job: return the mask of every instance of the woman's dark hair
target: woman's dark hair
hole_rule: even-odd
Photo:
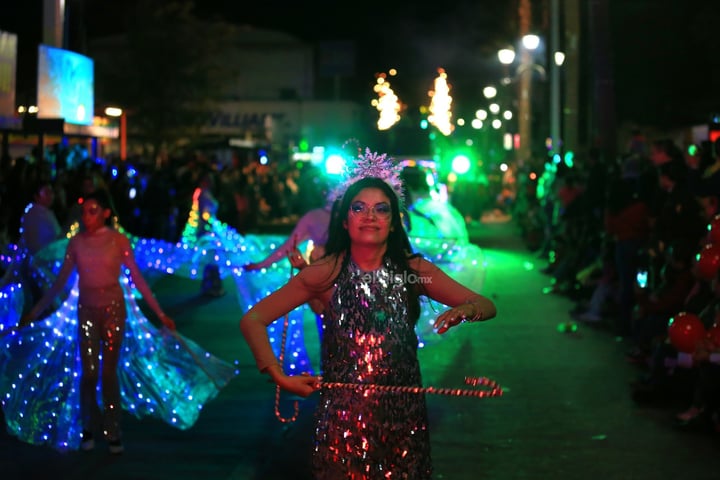
[[[88,194],[83,197],[83,202],[93,200],[97,202],[103,209],[107,209],[111,210],[111,216],[104,222],[108,225],[112,225],[114,220],[112,219],[117,216],[117,214],[111,197],[109,193],[105,188],[99,188],[94,191]]]
[[[344,224],[348,217],[351,201],[361,191],[368,188],[375,188],[380,190],[390,199],[391,213],[391,224],[385,256],[404,274],[403,278],[409,278],[409,275],[415,273],[409,265],[408,260],[414,256],[411,244],[402,223],[399,200],[394,190],[382,179],[375,177],[366,177],[352,184],[340,199],[335,202],[331,216],[328,240],[325,246],[325,256],[334,255],[338,258],[343,255],[343,269],[350,259],[350,236]],[[409,308],[411,321],[415,323],[419,317],[420,310],[418,284],[407,284]]]

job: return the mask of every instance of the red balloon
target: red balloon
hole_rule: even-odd
[[[704,325],[700,320],[698,316],[687,312],[681,312],[669,320],[668,329],[668,336],[671,343],[679,352],[690,353],[694,352],[698,343],[706,336],[706,331]]]
[[[714,217],[710,222],[708,226],[709,232],[708,238],[710,243],[715,244],[720,243],[720,214],[714,216]]]
[[[720,243],[714,244],[706,244],[700,251],[697,257],[696,271],[699,278],[710,281],[715,278],[720,268]]]

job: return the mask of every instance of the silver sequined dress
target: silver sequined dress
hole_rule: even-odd
[[[373,391],[372,385],[422,387],[421,374],[417,356],[418,341],[414,326],[408,315],[406,286],[401,275],[388,260],[378,271],[364,272],[350,260],[337,279],[336,286],[325,320],[321,362],[323,382],[368,385],[357,389],[327,388],[321,390],[316,415],[313,467],[315,478],[332,480],[349,479],[430,479],[432,470],[426,401],[423,394]]]

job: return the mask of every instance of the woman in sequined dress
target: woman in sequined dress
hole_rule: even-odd
[[[115,454],[122,453],[120,417],[122,408],[117,368],[124,336],[127,313],[124,292],[119,280],[123,264],[129,270],[135,285],[149,306],[157,315],[163,324],[171,330],[175,329],[174,321],[164,313],[142,275],[134,257],[129,238],[109,226],[112,214],[111,201],[106,192],[99,190],[86,196],[82,205],[81,219],[85,229],[72,238],[68,244],[63,264],[54,283],[21,321],[20,325],[25,326],[37,318],[65,286],[73,272],[77,271],[78,277],[79,293],[77,313],[81,363],[80,400],[83,429],[81,448],[88,450],[94,447],[93,434],[96,430],[97,404],[96,393],[99,376],[102,384],[102,432],[108,443],[110,452]]]
[[[279,387],[289,392],[305,397],[318,390],[320,397],[316,411],[311,471],[316,479],[431,479],[432,470],[426,402],[423,394],[374,390],[373,385],[423,387],[417,354],[418,342],[415,328],[420,312],[420,295],[452,307],[437,317],[434,327],[439,335],[464,321],[488,320],[497,314],[492,301],[458,283],[432,263],[413,253],[401,221],[398,188],[386,179],[365,175],[351,184],[340,198],[337,214],[332,218],[325,256],[302,270],[285,285],[258,303],[243,316],[240,327],[261,372],[268,374]],[[321,376],[286,375],[272,351],[267,334],[267,326],[298,306],[314,298],[326,304],[321,352]],[[326,388],[323,384],[353,384],[358,388]]]

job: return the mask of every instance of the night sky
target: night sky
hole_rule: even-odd
[[[446,69],[458,94],[477,97],[484,85],[503,74],[495,56],[501,38],[511,38],[512,14],[511,2],[499,2],[492,0],[459,0],[431,5],[405,0],[386,2],[299,2],[271,1],[242,2],[235,0],[204,0],[196,2],[195,12],[200,18],[219,19],[236,24],[283,31],[314,44],[330,41],[350,41],[355,44],[356,68],[353,77],[344,78],[343,82],[355,88],[352,99],[371,97],[375,74],[395,67],[399,73],[394,82],[400,90],[395,91],[402,97],[426,100],[439,66]],[[90,2],[86,10],[87,17],[99,19],[88,30],[88,36],[100,34],[95,25],[108,25],[123,14],[101,6],[104,2]],[[120,10],[127,2],[112,2]]]
[[[510,7],[491,0],[461,0],[440,6],[423,6],[407,0],[383,3],[371,2],[299,2],[271,1],[245,2],[234,0],[202,0],[196,2],[195,13],[202,18],[215,19],[220,18],[230,23],[284,31],[313,44],[329,41],[352,41],[356,47],[356,68],[353,76],[342,80],[356,90],[350,95],[354,99],[371,97],[375,74],[395,67],[400,74],[395,78],[399,96],[426,100],[439,66],[447,69],[458,96],[478,96],[485,83],[502,74],[495,56],[502,29],[507,30],[512,23]],[[138,0],[91,1],[68,0],[68,10],[78,12],[82,6],[84,19],[83,32],[74,27],[78,14],[70,20],[70,48],[82,53],[82,35],[88,40],[103,35],[122,32],[126,23],[134,20],[127,17],[128,6]],[[32,75],[23,72],[33,71],[34,51],[41,35],[41,0],[25,0],[0,16],[0,29],[20,34],[20,76],[17,83],[32,80]]]
[[[502,72],[495,55],[497,49],[511,41],[517,33],[517,12],[515,1],[485,0],[456,0],[427,5],[407,0],[384,2],[292,2],[265,0],[249,2],[234,0],[198,0],[194,11],[202,18],[221,18],[231,23],[284,31],[311,43],[340,40],[356,42],[356,68],[353,76],[344,80],[357,99],[373,97],[370,89],[376,73],[395,67],[399,73],[394,82],[396,93],[408,104],[426,99],[439,66],[448,72],[454,95],[459,101],[480,98],[482,87],[500,77]],[[620,120],[629,119],[638,122],[697,122],[720,108],[720,35],[716,34],[720,21],[720,9],[716,0],[608,0],[610,52]],[[20,42],[18,84],[32,81],[34,55],[41,32],[41,0],[25,0],[21,2],[4,2],[0,16],[0,29],[19,34]],[[125,22],[133,22],[125,13],[135,0],[107,0],[99,1],[67,0],[70,11],[84,9],[82,33],[71,31],[75,44],[84,35],[89,39],[108,33],[122,32]],[[547,16],[542,9],[550,0],[533,0],[535,27],[547,27]],[[587,44],[587,36],[583,41],[585,65],[598,53],[597,47]]]

